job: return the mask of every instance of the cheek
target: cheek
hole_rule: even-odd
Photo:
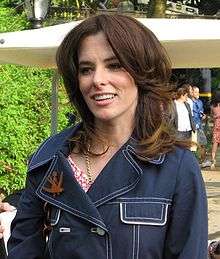
[[[88,94],[90,88],[88,84],[87,80],[83,79],[85,80],[80,79],[82,80],[79,80],[79,88],[81,92],[84,97]]]
[[[138,94],[138,89],[136,85],[133,81],[131,81],[129,86],[130,86],[128,90],[131,95],[131,97],[134,96],[132,97],[137,98]]]
[[[128,74],[128,75],[121,77],[115,78],[115,80],[111,80],[112,84],[118,88],[118,91],[125,93],[138,95],[137,94],[137,87],[132,77]]]

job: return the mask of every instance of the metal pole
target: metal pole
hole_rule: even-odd
[[[204,80],[204,87],[203,92],[208,93],[212,92],[211,91],[211,70],[208,68],[204,68],[202,69],[201,70],[202,76]]]
[[[51,135],[53,135],[57,133],[58,117],[58,91],[59,75],[57,70],[54,70],[54,72],[52,80],[51,98]]]

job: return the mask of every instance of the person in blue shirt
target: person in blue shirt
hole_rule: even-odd
[[[206,118],[206,115],[204,113],[203,103],[199,98],[199,88],[197,87],[193,87],[194,92],[193,107],[193,117],[196,127],[196,129],[202,129],[202,120]]]
[[[199,158],[201,165],[201,167],[206,167],[211,166],[211,162],[208,160],[206,160],[206,156],[207,154],[206,150],[207,140],[203,127],[202,122],[206,119],[206,115],[204,112],[203,102],[199,99],[199,89],[197,86],[193,86],[193,94],[192,98],[193,102],[193,119],[196,127],[197,137],[197,142],[199,145],[199,152],[200,158]]]

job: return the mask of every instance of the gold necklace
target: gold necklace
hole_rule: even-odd
[[[89,157],[88,153],[88,151],[85,155],[86,169],[89,182],[90,186],[93,182],[93,175],[91,171],[91,166]]]

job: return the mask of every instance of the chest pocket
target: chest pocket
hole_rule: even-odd
[[[168,215],[168,206],[172,204],[170,199],[156,198],[121,198],[120,201],[120,217],[122,222],[127,224],[148,225],[163,226],[166,224]]]

